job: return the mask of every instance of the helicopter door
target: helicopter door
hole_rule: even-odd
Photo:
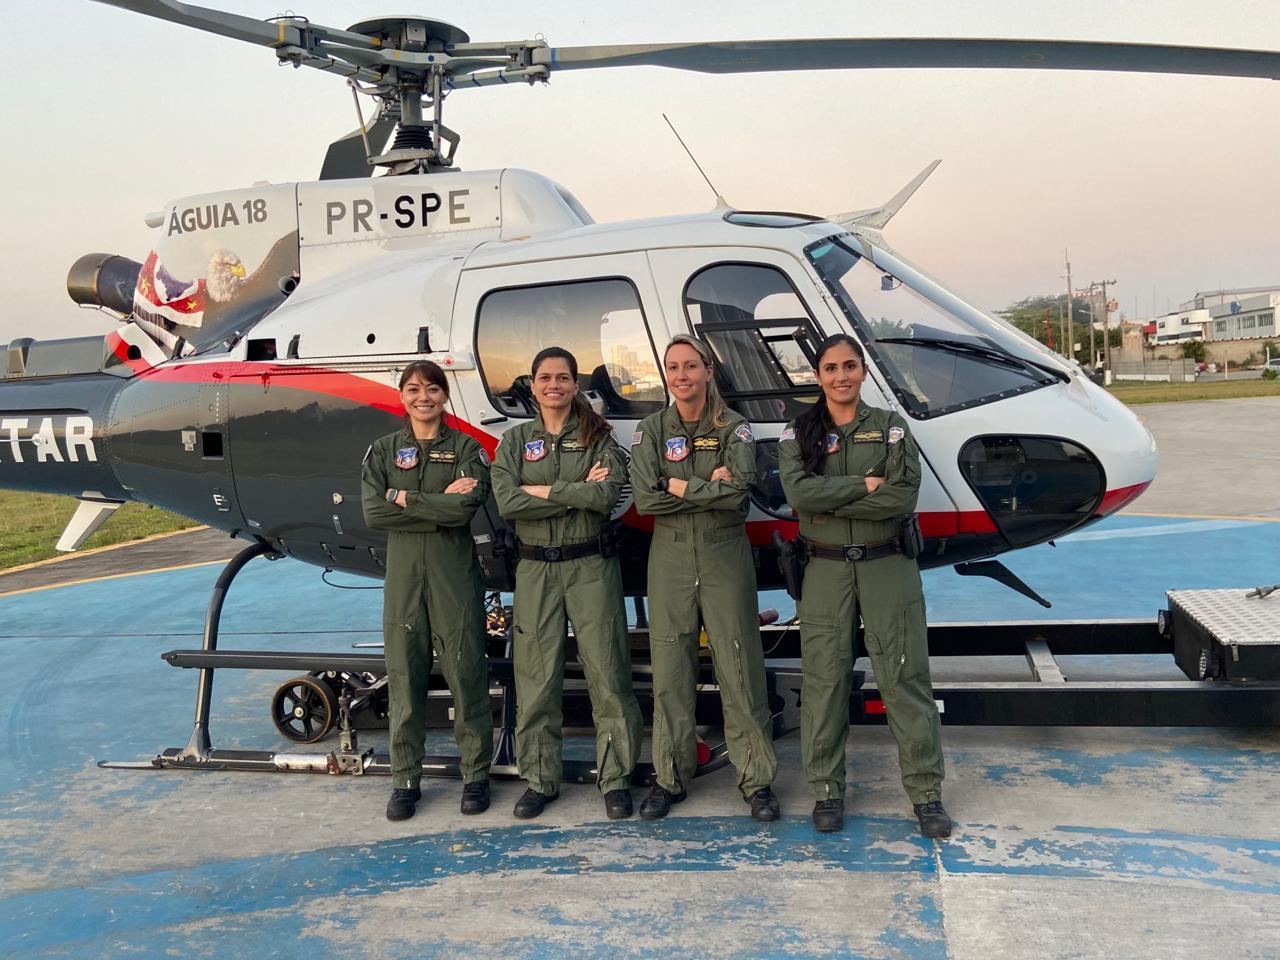
[[[458,414],[489,435],[497,438],[509,428],[536,415],[530,385],[530,361],[544,347],[557,344],[573,353],[578,362],[580,394],[613,424],[615,436],[625,448],[639,420],[666,407],[667,399],[657,352],[668,337],[645,254],[635,253],[467,270],[463,271],[454,318],[454,343],[461,341],[457,330],[473,328],[479,377],[457,377],[466,386],[454,400]],[[642,569],[646,543],[625,537],[620,547],[624,568]],[[477,536],[490,535],[503,524],[490,503],[490,529],[475,528]],[[627,512],[633,500],[627,487],[614,510],[615,517]]]
[[[462,397],[467,415],[474,424],[499,435],[515,423],[535,416],[530,387],[530,360],[544,346],[559,345],[573,353],[578,360],[580,389],[584,397],[614,424],[616,434],[626,441],[638,420],[665,407],[667,398],[656,349],[668,336],[644,254],[626,254],[463,271],[454,324],[473,321],[479,379]]]

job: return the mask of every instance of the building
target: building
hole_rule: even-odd
[[[1177,344],[1194,340],[1206,339],[1206,325],[1212,322],[1210,311],[1204,308],[1198,309],[1193,308],[1179,310],[1156,318],[1147,325],[1148,342],[1154,345]]]
[[[1280,304],[1280,290],[1273,289],[1239,297],[1208,308],[1213,322],[1206,326],[1206,340],[1233,340],[1275,337],[1277,333],[1276,319],[1277,309]]]
[[[1178,309],[1149,321],[1145,330],[1148,346],[1176,345],[1193,340],[1219,341],[1275,337],[1278,331],[1275,319],[1280,302],[1280,285],[1238,288],[1196,293],[1193,298],[1180,304]]]

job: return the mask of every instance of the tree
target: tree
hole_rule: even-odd
[[[1197,340],[1184,342],[1181,346],[1182,357],[1192,359],[1200,363],[1205,362],[1205,347],[1203,341]]]
[[[1048,310],[1048,320],[1054,350],[1063,353],[1061,341],[1062,317],[1065,294],[1032,296],[1012,304],[997,314],[1035,339],[1047,345],[1048,341],[1045,326],[1045,311]],[[1070,344],[1081,343],[1081,349],[1074,357],[1082,363],[1088,364],[1088,332],[1090,320],[1088,301],[1073,296],[1071,306],[1071,321],[1068,335]],[[1113,339],[1113,344],[1118,344],[1118,339]]]

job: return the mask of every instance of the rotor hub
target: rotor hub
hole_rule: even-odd
[[[411,52],[423,52],[442,51],[454,44],[469,43],[470,37],[464,30],[448,22],[411,17],[382,17],[361,21],[349,27],[348,32],[379,39],[386,46]]]

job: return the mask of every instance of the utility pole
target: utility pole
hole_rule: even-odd
[[[1089,322],[1090,332],[1089,338],[1090,346],[1090,370],[1096,367],[1097,358],[1095,346],[1096,302],[1094,292],[1096,284],[1091,283],[1088,289],[1088,301],[1090,324]]]
[[[1101,312],[1103,324],[1104,354],[1104,383],[1108,381],[1111,368],[1109,317],[1107,291],[1107,286],[1118,282],[1114,279],[1091,283],[1090,288],[1092,301],[1092,291],[1095,286],[1101,287],[1102,293],[1102,303]]]
[[[1108,284],[1116,284],[1115,279],[1108,281],[1104,280],[1101,284],[1102,290],[1102,311],[1104,334],[1104,378],[1109,380],[1111,373],[1109,310],[1109,301],[1107,291]]]
[[[1072,296],[1073,290],[1071,280],[1071,265],[1069,259],[1069,251],[1064,247],[1064,258],[1066,266],[1066,302],[1063,317],[1062,349],[1063,355],[1069,359],[1072,355],[1072,347],[1067,337],[1066,326],[1072,316]]]

